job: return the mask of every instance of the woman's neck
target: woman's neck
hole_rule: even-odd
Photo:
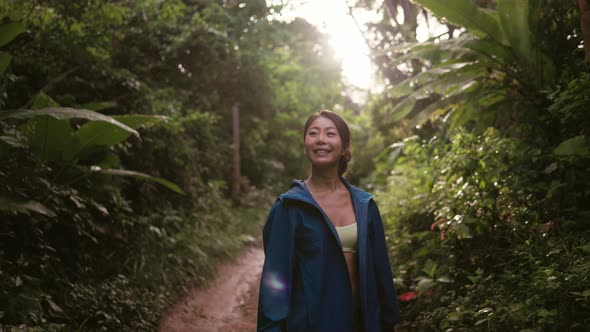
[[[333,192],[339,190],[341,190],[344,186],[337,171],[329,171],[315,170],[313,168],[310,177],[305,181],[310,191],[317,192]]]

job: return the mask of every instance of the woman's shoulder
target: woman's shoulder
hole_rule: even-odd
[[[277,195],[275,200],[270,210],[272,214],[273,211],[277,212],[281,210],[284,211],[291,207],[298,201],[308,199],[306,196],[305,189],[303,181],[299,180],[293,180],[291,183],[290,188],[282,193]]]
[[[372,198],[376,196],[358,187],[351,184],[343,178],[342,177],[342,181],[345,185],[353,198],[353,199],[358,200],[372,200]]]
[[[295,180],[297,179],[291,181],[289,189],[278,196],[277,201],[282,203],[286,200],[298,200],[305,201],[310,200],[311,196],[303,180]]]

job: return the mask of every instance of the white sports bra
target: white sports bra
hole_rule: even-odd
[[[356,253],[358,249],[357,225],[356,222],[350,225],[339,227],[335,227],[341,242],[343,250],[343,252],[351,252]]]

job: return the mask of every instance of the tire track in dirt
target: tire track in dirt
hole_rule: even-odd
[[[176,304],[169,310],[160,323],[159,332],[251,332],[256,330],[257,299],[260,275],[264,259],[264,253],[261,247],[257,245],[246,248],[236,260],[222,265],[218,267],[215,280],[206,288],[196,288],[191,290]]]

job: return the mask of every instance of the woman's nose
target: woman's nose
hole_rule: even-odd
[[[317,138],[316,142],[319,143],[325,143],[325,134],[321,133],[320,132],[317,136]]]

